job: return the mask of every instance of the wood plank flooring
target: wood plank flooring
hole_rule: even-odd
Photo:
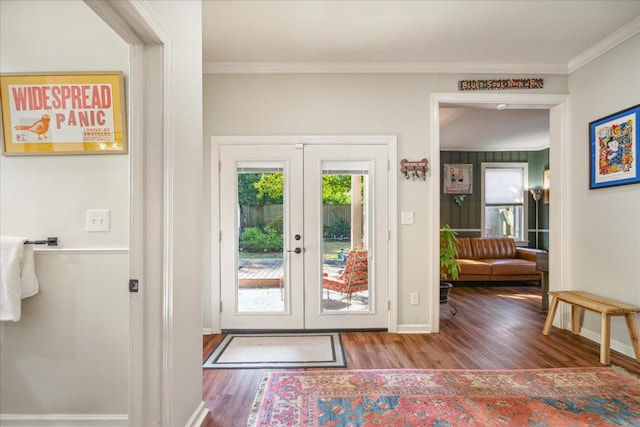
[[[451,301],[459,311],[454,317],[447,304],[441,305],[440,334],[392,334],[384,332],[341,332],[348,369],[414,368],[423,369],[520,369],[599,366],[599,344],[579,336],[573,336],[569,331],[553,328],[550,336],[542,336],[545,315],[540,312],[540,289],[534,286],[455,287],[451,290]],[[211,412],[203,427],[245,426],[256,392],[259,381],[267,370],[203,370],[203,399]],[[630,357],[611,351],[611,363],[640,375],[640,364]],[[223,334],[203,336],[203,362],[223,338]]]

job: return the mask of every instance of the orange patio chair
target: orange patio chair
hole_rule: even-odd
[[[350,304],[352,294],[358,292],[363,291],[368,289],[368,253],[365,249],[360,251],[350,251],[348,257],[346,265],[342,273],[337,276],[330,276],[326,273],[323,274],[323,288],[327,290],[327,300],[329,297],[329,290],[347,294],[347,300]]]

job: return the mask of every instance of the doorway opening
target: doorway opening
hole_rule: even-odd
[[[562,199],[557,196],[563,185],[564,179],[565,148],[563,142],[566,138],[562,124],[566,115],[565,95],[484,94],[431,94],[431,153],[433,168],[431,184],[431,201],[432,211],[433,225],[432,229],[433,235],[437,237],[441,222],[440,201],[442,172],[441,165],[441,140],[440,117],[443,107],[452,107],[494,108],[499,104],[507,104],[514,108],[543,110],[549,113],[549,149],[548,162],[554,169],[554,179],[548,183],[549,195],[556,194],[553,198],[553,209],[549,210],[548,228],[554,232],[549,234],[548,248],[558,259],[562,259],[563,239],[561,229],[566,214],[562,206]],[[436,292],[440,292],[437,286],[432,286],[433,300],[431,324],[434,332],[439,331],[439,320],[440,308]],[[439,283],[439,262],[435,261],[435,255],[439,253],[438,239],[432,239],[433,283]],[[561,288],[562,263],[560,261],[549,274],[554,288]],[[537,225],[529,235],[539,239],[540,230]],[[544,185],[540,176],[540,188]]]

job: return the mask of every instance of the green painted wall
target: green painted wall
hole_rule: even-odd
[[[473,164],[473,194],[467,195],[462,206],[458,206],[454,199],[454,195],[443,193],[443,187],[444,177],[441,177],[441,193],[440,208],[441,224],[449,224],[453,229],[462,230],[474,230],[458,232],[460,236],[481,236],[481,230],[480,220],[481,214],[481,162],[527,162],[529,175],[528,179],[530,188],[542,187],[543,170],[549,169],[549,149],[538,151],[516,151],[480,152],[442,151],[440,157],[440,163],[441,171],[444,171],[444,164],[454,163]],[[538,246],[542,249],[548,249],[549,204],[545,204],[542,198],[538,203],[539,222],[538,229],[540,229]],[[535,247],[535,202],[529,193],[528,218],[529,238],[529,247]]]

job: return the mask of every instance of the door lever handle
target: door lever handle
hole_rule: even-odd
[[[286,252],[295,252],[296,254],[300,254],[302,251],[303,250],[299,247],[297,247],[293,250],[289,250]]]

